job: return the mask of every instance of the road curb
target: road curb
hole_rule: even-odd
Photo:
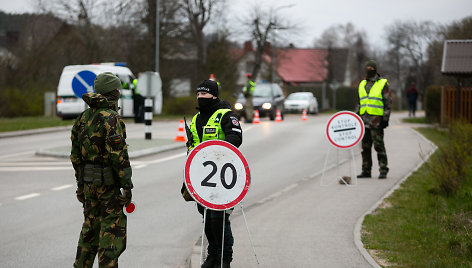
[[[379,268],[381,267],[373,258],[368,252],[365,248],[361,240],[361,234],[362,224],[366,216],[370,214],[376,210],[383,202],[387,198],[396,190],[400,187],[400,185],[410,177],[412,173],[419,169],[430,157],[436,150],[437,146],[415,130],[410,127],[408,128],[427,142],[433,147],[433,150],[426,155],[418,165],[414,168],[405,176],[399,181],[388,191],[368,210],[358,219],[355,225],[353,232],[354,238],[354,242],[357,248],[361,254],[368,263],[372,265],[372,267]]]
[[[173,150],[181,148],[185,148],[185,143],[174,143],[176,144],[160,145],[162,146],[153,147],[141,150],[130,152],[128,154],[130,159],[140,158],[141,157],[155,154],[159,153]],[[45,149],[38,149],[35,154],[41,156],[46,156],[62,158],[69,158],[70,156],[70,152],[66,152],[56,151]]]

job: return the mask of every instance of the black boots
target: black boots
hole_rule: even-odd
[[[381,179],[386,179],[387,177],[387,173],[385,172],[381,172],[378,178]]]
[[[357,178],[371,178],[371,173],[368,173],[363,171],[362,173],[357,176]]]
[[[202,265],[201,268],[220,268],[221,266],[221,264],[220,259],[213,256],[209,255],[205,261]],[[230,263],[224,262],[223,263],[223,268],[230,268]]]

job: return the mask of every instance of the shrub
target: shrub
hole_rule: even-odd
[[[445,145],[441,145],[438,149],[438,157],[428,165],[431,171],[431,175],[438,183],[434,192],[439,192],[448,196],[453,196],[458,193],[467,178],[466,173],[466,168],[472,154],[470,149],[472,146],[472,125],[464,121],[453,121],[449,127],[449,138]]]
[[[425,111],[427,119],[431,122],[434,122],[439,123],[441,118],[441,87],[439,86],[430,86],[426,89],[425,98]]]

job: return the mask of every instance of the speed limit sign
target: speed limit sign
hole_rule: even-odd
[[[250,171],[247,161],[238,149],[230,143],[219,140],[211,140],[199,144],[190,153],[187,158],[184,172],[185,180],[185,184],[189,193],[197,202],[203,206],[213,210],[226,210],[235,206],[240,203],[247,193],[250,185]]]

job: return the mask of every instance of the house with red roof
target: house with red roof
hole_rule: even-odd
[[[261,71],[255,83],[270,80],[283,84],[285,88],[291,86],[307,88],[320,87],[326,82],[331,82],[335,80],[339,85],[349,87],[352,85],[351,77],[348,66],[348,49],[336,48],[331,50],[318,48],[296,48],[292,47],[273,49],[267,44],[262,57]],[[231,52],[238,65],[238,85],[244,86],[246,79],[246,74],[252,72],[254,66],[255,50],[250,41],[247,41],[242,49],[233,49]],[[271,71],[275,65],[275,72]]]

